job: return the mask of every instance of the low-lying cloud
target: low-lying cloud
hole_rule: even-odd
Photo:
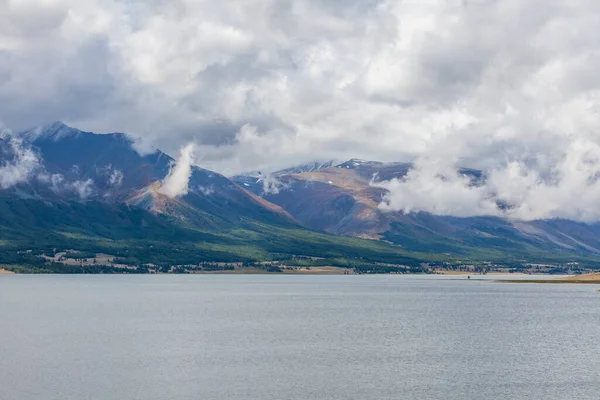
[[[288,187],[276,176],[272,174],[266,174],[260,176],[259,180],[262,184],[262,194],[277,194],[283,189]]]
[[[94,192],[94,188],[93,187],[94,183],[92,179],[89,178],[84,180],[77,180],[72,182],[68,182],[65,186],[67,189],[72,191],[78,196],[80,200],[85,200],[89,198]]]
[[[35,176],[38,181],[46,185],[57,195],[73,194],[80,200],[85,200],[91,197],[95,193],[94,182],[91,178],[85,179],[67,180],[64,175],[57,173],[50,174],[45,172],[41,172]]]
[[[158,192],[172,198],[182,196],[187,194],[189,190],[189,181],[192,174],[192,169],[194,161],[194,153],[196,148],[194,143],[190,143],[180,149],[179,157],[171,168],[168,174],[164,179]]]
[[[36,152],[26,145],[18,138],[14,136],[9,132],[5,130],[0,138],[7,146],[5,153],[0,155],[0,160],[4,159],[4,162],[0,161],[0,188],[5,189],[12,187],[18,184],[27,182],[40,167],[40,160]],[[3,150],[0,146],[0,152]]]
[[[560,218],[588,222],[598,222],[600,218],[600,145],[586,141],[575,140],[561,153],[557,154],[551,159],[541,155],[527,163],[519,161],[510,161],[506,165],[485,170],[483,179],[475,179],[460,172],[455,166],[431,159],[420,159],[404,178],[374,184],[389,191],[379,208],[388,211],[401,211],[405,213],[424,211],[439,215],[446,215],[463,217],[478,216],[497,216],[520,220],[534,220]]]
[[[384,188],[389,191],[380,205],[381,209],[387,211],[401,211],[405,213],[424,211],[439,215],[466,217],[482,215],[498,215],[498,209],[486,186],[474,186],[470,177],[462,174],[454,168],[446,168],[434,163],[419,162],[408,173],[404,178],[373,184],[376,186]]]
[[[110,174],[109,177],[108,182],[111,187],[117,187],[121,186],[124,177],[123,173],[119,170],[117,169],[113,169]]]
[[[110,188],[115,189],[119,188],[122,184],[124,177],[124,175],[122,171],[112,166],[112,164],[105,165],[105,167],[97,169],[97,174],[103,177],[105,180],[106,185]]]

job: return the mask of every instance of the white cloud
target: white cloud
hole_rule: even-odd
[[[260,180],[262,183],[262,194],[278,194],[282,189],[286,189],[287,186],[277,178],[277,176],[270,174],[266,174],[261,177]]]
[[[111,187],[117,187],[121,186],[124,176],[122,172],[120,170],[116,169],[112,169],[109,176],[108,182]]]
[[[337,2],[326,0],[234,0],[223,2],[176,0],[129,1],[113,0],[0,0],[0,111],[12,128],[29,127],[48,120],[63,120],[83,129],[98,131],[124,131],[139,137],[147,150],[153,145],[171,153],[190,141],[198,142],[201,166],[228,174],[249,170],[272,171],[291,164],[320,159],[348,159],[354,157],[387,161],[419,160],[409,182],[393,188],[412,200],[390,200],[388,206],[403,209],[425,208],[444,213],[473,214],[488,213],[490,198],[511,203],[513,216],[576,216],[581,219],[596,219],[596,186],[578,181],[576,172],[592,173],[594,161],[579,166],[567,161],[600,143],[600,82],[596,77],[600,62],[600,3],[593,0],[426,0],[348,0]],[[455,165],[483,168],[489,177],[486,189],[472,188],[451,170]],[[457,203],[440,204],[428,198],[428,186],[439,172],[446,178],[431,190],[457,192]],[[518,174],[517,187],[510,174]],[[544,202],[535,200],[543,193]]]
[[[160,188],[159,192],[171,198],[182,196],[187,194],[189,189],[189,181],[192,174],[192,169],[194,161],[195,143],[191,143],[181,148],[179,156],[177,160],[170,170],[168,174],[164,179]]]
[[[44,172],[37,175],[37,179],[43,183],[47,184],[54,193],[60,193],[64,189],[64,185],[65,179],[63,175],[55,173],[56,174],[49,174]]]
[[[598,204],[600,197],[600,145],[582,140],[575,140],[560,153],[549,159],[544,155],[532,160],[533,165],[528,165],[524,162],[512,161],[505,165],[488,170],[484,179],[478,182],[459,172],[455,166],[446,164],[438,160],[420,159],[404,178],[373,184],[389,191],[380,207],[387,211],[402,211],[406,213],[424,211],[440,215],[448,215],[464,217],[486,215],[499,216],[520,220],[533,220],[559,218],[588,222],[596,222],[600,220],[600,208]]]
[[[112,188],[118,188],[122,184],[124,177],[123,172],[118,169],[113,167],[110,163],[105,166],[101,168],[96,169],[97,174],[103,176],[107,185]]]
[[[373,183],[374,186],[383,187],[389,191],[379,207],[386,211],[401,211],[405,213],[424,211],[439,215],[446,215],[464,217],[483,215],[497,215],[499,211],[497,206],[489,192],[487,187],[473,185],[471,178],[451,168],[447,168],[443,163],[425,162],[419,162],[404,178],[378,183]]]
[[[77,180],[69,181],[61,174],[56,173],[52,174],[46,172],[42,172],[36,175],[36,179],[42,183],[47,185],[54,193],[61,195],[67,193],[73,193],[81,200],[87,200],[94,192],[94,181],[90,178],[83,180]]]
[[[65,184],[65,188],[74,192],[78,196],[80,200],[84,200],[90,197],[94,192],[93,185],[94,183],[92,179],[87,179],[85,180],[78,180]]]
[[[0,160],[5,160],[0,162],[0,188],[5,189],[9,188],[18,184],[27,182],[32,176],[36,170],[40,167],[40,161],[38,155],[30,148],[24,145],[21,140],[4,131],[3,135],[0,136],[0,140],[5,141],[6,147],[8,147],[3,149],[0,145]],[[6,153],[2,154],[3,150]]]
[[[158,149],[153,145],[150,139],[142,136],[137,136],[129,134],[129,138],[132,139],[131,144],[132,147],[139,155],[144,156],[155,153]]]
[[[208,187],[202,186],[197,186],[195,189],[200,193],[205,196],[210,196],[214,193],[214,189],[212,186]]]

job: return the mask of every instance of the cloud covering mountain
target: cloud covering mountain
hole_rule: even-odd
[[[192,174],[192,169],[195,145],[191,143],[180,149],[179,157],[175,163],[171,168],[168,174],[163,181],[159,192],[171,198],[177,197],[187,194],[189,190],[189,181]]]
[[[140,143],[156,146],[172,154],[191,141],[196,142],[196,161],[203,166],[229,175],[246,170],[273,171],[287,166],[316,159],[346,159],[357,157],[387,161],[415,161],[415,168],[406,178],[384,184],[390,192],[382,207],[395,210],[422,210],[451,216],[499,215],[522,219],[565,218],[588,221],[600,220],[600,81],[596,78],[600,61],[600,3],[592,0],[433,0],[429,1],[325,0],[234,0],[226,2],[164,0],[0,0],[0,116],[13,131],[59,119],[84,129],[107,132],[122,131],[141,137]],[[482,169],[486,176],[485,185],[474,186],[457,172],[458,165]]]
[[[21,139],[17,137],[0,123],[0,189],[5,189],[20,183],[26,182],[33,177],[35,171],[40,167],[40,163],[38,155],[28,146],[23,144]]]

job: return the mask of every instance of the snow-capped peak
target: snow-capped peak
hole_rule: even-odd
[[[19,133],[20,137],[27,141],[46,140],[58,141],[65,138],[79,135],[82,131],[70,127],[60,121],[56,121],[44,126],[39,126],[29,130]]]
[[[277,171],[271,175],[279,176],[286,175],[303,173],[308,172],[312,172],[331,167],[335,164],[335,160],[329,160],[325,161],[315,161],[308,163],[295,166]]]
[[[317,171],[322,169],[329,168],[336,164],[336,161],[332,160],[325,161],[315,161],[304,164],[302,164],[287,168],[270,173],[263,173],[260,171],[251,171],[231,177],[235,181],[247,181],[251,179],[255,182],[258,182],[262,180],[267,176],[274,177],[278,177],[286,175],[297,174]]]

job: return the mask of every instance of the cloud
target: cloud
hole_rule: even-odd
[[[110,163],[104,167],[96,169],[97,174],[103,177],[108,187],[116,188],[120,187],[123,181],[124,177],[123,172],[116,168],[114,168]]]
[[[488,215],[520,220],[534,220],[560,218],[586,222],[596,222],[600,220],[600,208],[598,204],[600,197],[600,145],[581,140],[575,140],[562,151],[550,159],[541,155],[528,163],[515,161],[485,171],[484,178],[478,181],[462,173],[455,167],[440,160],[420,159],[404,178],[372,184],[389,190],[380,206],[384,211],[401,211],[405,213],[424,211],[440,215],[447,215],[463,217]]]
[[[282,189],[286,189],[288,186],[279,180],[275,175],[271,174],[261,175],[260,181],[263,187],[262,194],[278,194]]]
[[[171,168],[168,174],[164,179],[160,188],[159,192],[171,198],[182,196],[187,194],[188,192],[189,181],[192,174],[192,168],[194,160],[195,144],[191,143],[180,149],[180,153],[178,158],[174,165]]]
[[[64,187],[65,177],[61,174],[56,173],[54,174],[49,174],[44,171],[40,173],[36,176],[37,180],[45,184],[55,193],[59,193]]]
[[[78,196],[80,200],[84,200],[90,197],[94,192],[93,185],[94,183],[92,179],[88,179],[84,180],[77,180],[66,184],[65,187],[69,190],[73,191]]]
[[[61,174],[56,173],[54,174],[49,174],[45,172],[42,172],[36,175],[37,180],[48,186],[55,194],[73,193],[81,200],[86,200],[95,192],[94,187],[94,181],[90,178],[83,180],[77,180],[69,181]]]
[[[600,141],[600,82],[596,77],[600,62],[600,3],[593,0],[429,0],[347,0],[340,2],[321,0],[232,0],[227,2],[86,0],[0,0],[0,111],[10,127],[20,129],[53,120],[63,120],[82,129],[104,132],[125,131],[139,138],[147,152],[154,146],[170,153],[189,142],[197,142],[202,166],[227,174],[251,170],[271,171],[316,159],[347,159],[355,157],[385,161],[416,161],[418,166],[409,181],[396,189],[413,200],[389,201],[401,209],[425,208],[445,213],[470,214],[461,204],[427,204],[427,184],[443,171],[442,187],[470,204],[471,213],[507,212],[488,209],[493,200],[510,202],[513,216],[559,216],[558,206],[581,219],[595,219],[595,186],[575,179],[575,172],[592,173],[591,161],[578,167],[566,161],[583,152],[573,147],[593,149]],[[485,189],[474,189],[456,173],[457,166],[480,168],[489,176]],[[535,201],[541,193],[552,196],[552,205]],[[523,187],[515,188],[509,174],[517,174]],[[582,210],[589,204],[593,211]]]
[[[27,182],[40,167],[40,160],[37,154],[30,148],[24,145],[22,141],[0,126],[0,149],[0,160],[5,160],[0,162],[0,189],[6,189],[18,184]]]
[[[488,181],[489,190],[501,201],[505,203],[510,207],[507,213],[511,217],[525,220],[553,218],[564,218],[586,222],[596,222],[600,220],[600,209],[597,204],[600,199],[600,145],[582,140],[574,140],[564,150],[551,160],[542,160],[546,165],[542,168],[531,168],[524,163],[512,162],[504,168],[491,171]]]
[[[116,169],[112,169],[111,173],[110,173],[108,182],[111,187],[117,187],[121,186],[124,176],[122,172],[120,170]]]
[[[155,153],[157,150],[150,141],[146,138],[142,136],[135,136],[130,134],[128,138],[132,139],[131,144],[132,147],[139,155],[144,156]]]
[[[214,195],[214,189],[212,186],[208,187],[202,186],[198,186],[195,188],[197,192],[198,192],[205,196],[211,196],[213,193]]]
[[[380,207],[383,211],[401,211],[405,213],[424,211],[439,215],[466,217],[484,215],[499,215],[499,210],[494,198],[490,194],[487,187],[474,185],[472,178],[463,174],[452,168],[445,168],[442,163],[426,162],[419,162],[408,173],[404,178],[376,183],[372,183],[373,186],[385,188],[389,191],[384,197]]]

